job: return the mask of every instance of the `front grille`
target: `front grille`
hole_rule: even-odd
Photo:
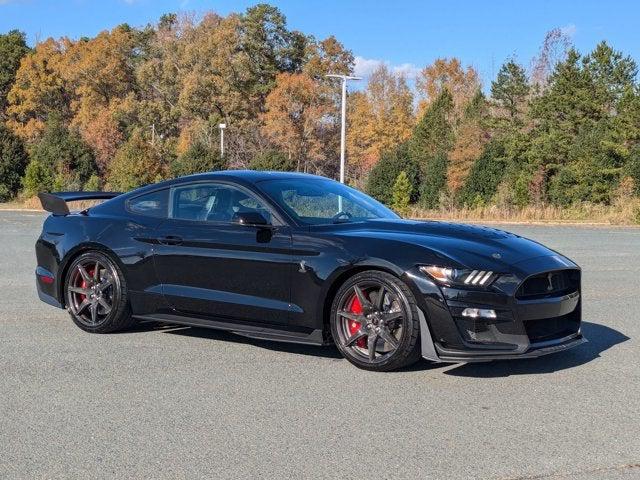
[[[531,299],[553,297],[565,295],[579,290],[580,286],[580,270],[574,269],[560,270],[547,272],[535,275],[525,280],[516,292],[517,299]]]
[[[580,327],[580,312],[579,307],[572,312],[562,316],[551,318],[524,321],[525,330],[531,343],[536,343],[560,339],[577,333]]]

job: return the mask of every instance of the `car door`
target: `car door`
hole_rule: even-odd
[[[157,245],[155,264],[164,296],[174,309],[184,314],[244,321],[284,324],[288,322],[290,305],[291,255],[291,229],[276,217],[254,193],[242,187],[222,182],[203,182],[173,187],[170,192],[169,217],[156,231]],[[241,212],[259,212],[270,224],[265,226],[252,226],[239,224],[236,216]]]

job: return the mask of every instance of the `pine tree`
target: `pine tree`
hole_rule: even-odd
[[[446,176],[448,165],[447,153],[451,150],[454,143],[454,134],[450,119],[454,106],[451,94],[446,88],[427,109],[415,128],[409,144],[409,154],[413,161],[420,166],[422,185],[420,191],[420,201],[425,207],[432,208],[438,205],[439,194],[446,185]]]
[[[16,30],[12,30],[5,34],[0,34],[0,120],[4,118],[5,110],[7,106],[7,95],[15,80],[16,73],[20,65],[21,60],[30,50],[26,43],[26,38],[25,34]]]
[[[403,169],[397,177],[393,187],[393,196],[392,207],[396,212],[402,216],[405,216],[408,212],[412,189],[411,184],[405,171]]]
[[[527,97],[530,90],[526,74],[523,68],[512,60],[508,60],[499,70],[496,80],[492,82],[491,89],[491,94],[492,98],[500,109],[504,111],[509,122],[513,124],[518,124],[522,123],[522,117],[525,112],[527,101]]]

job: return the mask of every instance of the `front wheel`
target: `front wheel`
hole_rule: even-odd
[[[128,301],[126,280],[117,264],[109,257],[102,252],[92,251],[81,254],[73,261],[67,272],[65,283],[65,291],[66,305],[72,319],[77,326],[83,330],[93,333],[107,333],[125,329],[134,324]]]
[[[420,358],[419,341],[419,318],[415,298],[407,286],[395,276],[379,271],[364,271],[350,278],[339,289],[334,299],[331,314],[331,328],[333,337],[340,352],[353,364],[363,369],[377,371],[388,371],[408,366],[416,362]]]

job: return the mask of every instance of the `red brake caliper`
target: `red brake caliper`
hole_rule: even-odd
[[[85,279],[81,276],[82,281],[81,282],[79,286],[84,289],[88,288],[88,285]],[[93,276],[94,269],[90,269],[86,271],[90,277],[94,277]],[[79,297],[81,302],[85,300],[86,296],[83,294],[79,294]]]
[[[350,303],[349,310],[352,313],[359,315],[363,313],[362,305],[357,297],[358,296],[354,296]],[[354,320],[349,320],[348,326],[349,334],[352,335],[356,333],[361,328],[361,323]],[[362,348],[366,348],[366,337],[361,337],[356,341],[356,345]]]

